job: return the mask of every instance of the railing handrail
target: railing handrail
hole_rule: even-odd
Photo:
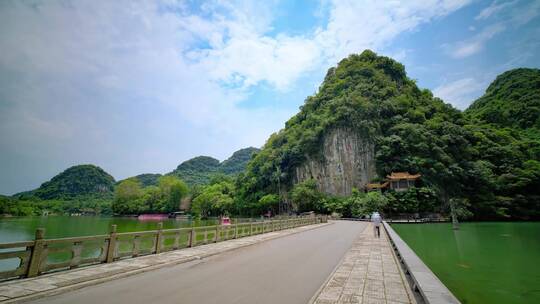
[[[0,249],[6,249],[24,247],[30,247],[34,245],[34,241],[17,241],[19,242],[4,243],[0,243]]]

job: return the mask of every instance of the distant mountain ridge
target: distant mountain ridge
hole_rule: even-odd
[[[115,182],[115,178],[101,168],[91,164],[73,166],[67,169],[55,176],[49,181],[45,182],[38,188],[33,190],[21,192],[14,195],[11,197],[22,199],[26,199],[37,198],[45,200],[57,199],[62,200],[67,200],[85,196],[104,197],[102,198],[112,197],[114,191],[115,185],[122,181]],[[251,159],[251,155],[260,150],[256,148],[250,147],[234,152],[232,156],[223,162],[208,156],[198,156],[183,162],[174,170],[168,174],[177,176],[185,181],[188,185],[200,185],[208,183],[213,175],[218,174],[234,175],[243,171],[247,167],[247,162]],[[162,174],[155,173],[143,173],[130,178],[138,179],[143,187],[157,185],[158,181]]]
[[[208,183],[213,175],[219,174],[234,175],[244,171],[253,154],[260,150],[251,146],[234,152],[232,156],[220,163],[217,159],[207,156],[199,156],[188,160],[182,163],[174,170],[168,174],[176,176],[180,178],[190,185],[200,185]]]
[[[70,199],[80,196],[91,195],[104,197],[111,196],[114,190],[115,180],[112,176],[101,168],[91,164],[83,164],[70,167],[52,178],[51,180],[44,183],[38,188],[34,190],[19,193],[13,196],[21,198],[33,196],[44,200],[53,199]]]
[[[540,69],[526,68],[519,68],[505,72],[497,77],[488,87],[485,94],[470,105],[465,114],[471,118],[475,118],[481,121],[503,127],[509,127],[521,129],[535,128],[540,130]]]

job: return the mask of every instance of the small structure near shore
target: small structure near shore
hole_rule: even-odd
[[[382,191],[387,189],[391,189],[398,192],[405,191],[409,188],[415,186],[416,182],[420,177],[420,174],[411,174],[408,172],[393,172],[389,175],[387,175],[386,181],[382,183],[371,183],[366,185],[366,192],[375,191]]]
[[[388,188],[389,182],[385,182],[383,183],[370,183],[366,185],[366,188],[367,192],[374,191],[381,191]]]
[[[410,174],[407,172],[393,172],[389,175],[387,175],[387,178],[390,184],[389,187],[394,190],[397,191],[404,191],[408,189],[409,188],[414,186],[416,181],[421,175],[419,174]]]

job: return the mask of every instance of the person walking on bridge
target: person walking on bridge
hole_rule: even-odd
[[[380,238],[380,225],[382,221],[380,214],[378,212],[374,212],[371,217],[373,225],[374,225],[374,233],[375,237]]]

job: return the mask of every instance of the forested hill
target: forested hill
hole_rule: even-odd
[[[158,184],[159,178],[163,176],[162,174],[144,173],[145,174],[140,174],[133,177],[130,177],[139,181],[142,187],[155,186],[159,185]],[[121,183],[123,180],[117,182],[117,184]]]
[[[116,182],[112,176],[101,168],[97,166],[88,164],[71,167],[60,173],[36,189],[15,194],[13,198],[31,199],[36,198],[44,200],[68,200],[80,197],[87,197],[110,198],[114,191],[115,185],[122,181]],[[206,156],[201,156],[193,158],[182,163],[173,171],[170,174],[177,176],[182,179],[187,183],[193,185],[199,185],[207,183],[213,175],[218,174],[235,175],[244,170],[253,153],[259,150],[251,147],[235,151],[231,157],[221,163],[216,159]],[[153,186],[157,185],[161,174],[154,174],[146,173],[132,177],[139,181],[142,187]]]
[[[33,196],[43,200],[56,199],[69,199],[81,196],[93,195],[101,197],[111,197],[114,190],[115,181],[113,177],[98,166],[88,164],[71,167],[53,177],[51,180],[44,183],[37,189],[15,195],[15,197],[23,198]]]
[[[219,170],[225,174],[237,174],[244,171],[248,162],[251,160],[253,154],[259,151],[259,149],[252,147],[241,149],[233,153],[233,155],[221,163]]]
[[[247,164],[253,154],[260,150],[256,148],[251,147],[235,151],[232,156],[226,160],[220,163],[217,159],[207,156],[199,156],[186,161],[182,163],[174,170],[170,174],[180,178],[190,185],[201,185],[206,184],[210,181],[211,177],[217,174],[235,175],[245,170]]]
[[[490,84],[483,96],[471,104],[471,106],[464,112],[468,117],[486,123],[493,124],[500,128],[507,127],[523,130],[534,129],[530,134],[538,135],[538,130],[540,130],[540,69],[520,68],[508,71],[498,76],[494,82]]]
[[[298,178],[298,171],[308,162],[319,159],[321,163],[327,162],[326,138],[336,129],[342,129],[374,147],[376,174],[367,176],[373,181],[380,180],[393,171],[407,171],[421,174],[424,184],[438,194],[442,206],[459,205],[460,210],[477,218],[540,218],[540,167],[538,142],[524,138],[507,125],[531,128],[538,122],[531,113],[536,111],[538,85],[531,77],[537,70],[520,69],[501,76],[489,87],[487,94],[474,104],[466,115],[436,97],[428,90],[421,90],[406,74],[404,66],[388,57],[380,56],[368,50],[359,55],[351,55],[329,70],[316,95],[308,97],[298,113],[285,123],[285,128],[270,136],[264,147],[249,164],[246,172],[239,183],[242,187],[239,192],[243,200],[254,203],[267,194],[281,195],[279,189],[292,188]],[[486,110],[493,101],[502,102],[503,96],[508,104],[504,109],[512,114],[488,124],[490,116]],[[333,181],[324,176],[312,176],[319,185]],[[510,108],[519,109],[514,102],[523,103],[519,112],[511,112]],[[535,128],[532,133],[539,135]],[[514,92],[522,86],[523,90]],[[344,176],[350,179],[355,176]]]
[[[127,180],[119,194],[137,193],[137,199],[118,200],[125,209],[117,208],[117,213],[161,212],[177,208],[162,198],[160,208],[153,205],[154,195],[167,193],[154,186],[160,178],[162,190],[175,181],[170,175],[179,177],[192,187],[193,212],[200,216],[229,214],[258,215],[272,210],[274,214],[282,210],[282,202],[290,202],[291,211],[335,212],[360,216],[376,210],[385,214],[433,212],[448,213],[450,205],[459,216],[480,219],[540,219],[540,74],[538,69],[515,69],[502,74],[487,88],[486,93],[463,112],[437,98],[428,90],[418,88],[414,80],[408,78],[404,66],[396,61],[367,50],[359,54],[351,55],[329,69],[317,93],[307,97],[299,112],[287,121],[283,129],[271,135],[262,149],[249,148],[240,150],[223,162],[208,156],[199,156],[184,162],[162,179],[160,174],[143,174]],[[93,195],[110,197],[104,204],[92,208],[110,208],[111,195],[115,187],[114,179],[100,168],[92,165],[83,165],[70,168],[35,190],[16,196],[66,200],[78,196]],[[389,173],[398,171],[422,174],[419,186],[400,193],[394,191],[361,193],[365,184],[382,181]],[[26,207],[14,198],[0,197],[0,212],[8,214],[30,214]],[[72,212],[73,201],[68,201],[61,210]],[[224,178],[211,178],[217,175],[229,175]],[[75,212],[88,205],[81,205]],[[39,208],[50,210],[48,206]]]

